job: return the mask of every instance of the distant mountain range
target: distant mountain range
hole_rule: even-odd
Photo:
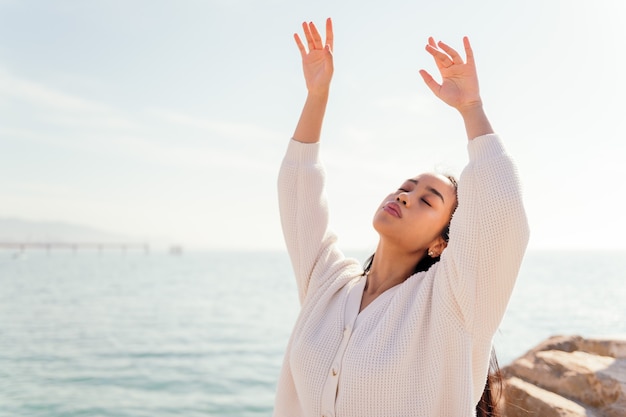
[[[68,242],[101,243],[107,243],[136,242],[137,240],[130,237],[108,232],[85,226],[63,222],[47,221],[32,221],[13,218],[0,218],[0,242],[11,243],[18,242],[22,243],[43,242],[49,242],[64,243]]]

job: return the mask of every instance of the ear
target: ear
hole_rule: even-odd
[[[429,246],[428,251],[428,255],[433,258],[439,257],[447,246],[447,242],[441,237],[439,237]]]

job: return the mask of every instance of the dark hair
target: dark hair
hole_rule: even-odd
[[[500,370],[495,352],[496,351],[492,348],[490,360],[489,370],[483,393],[476,407],[476,417],[500,417],[501,415],[499,411],[499,403],[504,390],[504,381]]]
[[[440,256],[436,257],[424,256],[417,264],[414,269],[413,274],[420,272],[427,271],[429,268],[440,260]],[[370,271],[373,261],[375,253],[366,259],[364,264],[363,273],[364,275]]]

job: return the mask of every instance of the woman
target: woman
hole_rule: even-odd
[[[401,187],[384,198],[372,221],[380,241],[365,273],[356,261],[346,259],[336,246],[336,238],[328,228],[328,216],[324,192],[324,172],[318,157],[319,139],[333,71],[333,23],[327,19],[325,43],[313,23],[303,23],[306,45],[296,33],[295,40],[301,54],[308,93],[303,111],[281,167],[278,184],[282,226],[297,281],[301,310],[288,345],[278,385],[274,415],[278,417],[316,416],[339,417],[473,416],[487,379],[492,338],[504,314],[528,240],[528,228],[515,169],[491,127],[482,107],[473,55],[468,39],[464,39],[466,63],[454,49],[430,38],[426,50],[434,59],[443,79],[440,85],[424,70],[419,73],[436,96],[460,112],[467,130],[469,162],[457,184],[442,175],[426,173],[402,182]]]

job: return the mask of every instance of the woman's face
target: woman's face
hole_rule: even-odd
[[[426,173],[407,180],[393,193],[389,194],[383,201],[374,215],[373,224],[382,239],[399,246],[408,252],[419,252],[427,250],[441,239],[441,232],[449,222],[457,203],[455,186],[444,176],[436,174]]]

